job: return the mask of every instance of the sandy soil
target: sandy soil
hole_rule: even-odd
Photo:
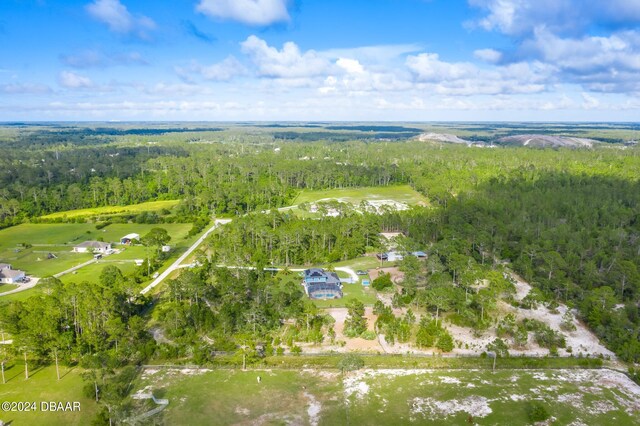
[[[396,267],[387,267],[381,268],[377,267],[376,269],[371,269],[368,271],[370,277],[372,281],[379,277],[382,272],[391,274],[391,278],[394,283],[402,282],[404,278],[404,273]]]
[[[360,338],[346,338],[343,333],[345,321],[348,315],[348,308],[331,308],[324,311],[335,319],[334,329],[336,334],[336,341],[346,341],[346,346],[334,345],[329,345],[325,344],[321,346],[300,345],[305,353],[313,353],[330,351],[343,352],[361,351],[362,352],[384,352],[383,348],[378,340],[368,340]],[[373,309],[369,307],[365,309],[365,316],[367,319],[368,330],[373,331],[376,317],[373,313]]]
[[[602,355],[615,359],[615,354],[603,346],[595,335],[580,321],[574,320],[576,331],[568,332],[561,330],[560,326],[563,316],[568,309],[565,305],[560,305],[555,313],[542,306],[531,310],[516,308],[504,302],[498,302],[498,309],[504,314],[513,313],[519,321],[526,318],[539,320],[549,325],[549,327],[561,333],[566,339],[567,347],[573,349],[573,355],[583,354]],[[450,324],[445,325],[456,341],[461,343],[463,347],[454,349],[453,353],[462,354],[478,354],[484,351],[487,345],[497,337],[495,327],[491,327],[480,336],[474,335],[471,329]],[[534,342],[530,332],[529,341],[523,349],[510,349],[510,353],[514,355],[524,355],[541,356],[549,354],[549,350],[541,347]],[[531,286],[515,273],[510,273],[515,282],[517,300],[521,300],[531,291]],[[572,355],[564,349],[559,349],[559,355],[564,356]],[[573,311],[574,317],[577,313]]]

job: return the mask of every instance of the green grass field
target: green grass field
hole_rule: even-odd
[[[297,205],[305,202],[310,203],[322,200],[338,200],[342,202],[358,205],[362,201],[391,200],[411,205],[415,205],[421,203],[427,203],[427,199],[413,189],[408,185],[397,185],[399,186],[376,187],[349,188],[325,190],[302,190],[293,203]]]
[[[607,370],[499,370],[494,373],[489,370],[368,370],[342,375],[336,371],[296,370],[258,370],[243,372],[238,370],[188,371],[154,369],[145,371],[134,389],[151,388],[156,396],[169,399],[169,406],[155,419],[162,424],[314,424],[325,425],[344,424],[367,425],[427,424],[442,425],[524,425],[533,423],[529,417],[528,410],[534,400],[546,411],[555,424],[640,425],[640,405],[637,400],[638,387],[622,374]]]
[[[18,285],[8,284],[0,284],[0,293],[2,293],[10,291],[15,289],[18,288]]]
[[[105,241],[117,243],[123,235],[135,232],[143,236],[153,228],[158,227],[166,229],[172,238],[169,244],[179,251],[187,248],[194,238],[185,239],[192,226],[191,224],[112,224],[98,231],[93,224],[23,224],[0,231],[0,262],[12,264],[13,268],[25,270],[28,274],[42,277],[58,273],[91,259],[91,254],[71,253],[73,245],[88,240],[96,240],[100,238]],[[123,253],[110,257],[111,260],[129,260],[146,257],[143,247],[128,247]],[[16,244],[32,244],[30,249],[21,248]],[[52,253],[58,258],[52,259],[47,259],[47,253]]]
[[[43,216],[40,217],[43,219],[47,219],[70,218],[117,214],[130,213],[138,213],[146,211],[159,211],[165,209],[171,210],[173,208],[181,201],[179,200],[162,200],[124,206],[111,206],[81,209],[59,212]]]
[[[33,369],[30,373],[30,378],[25,380],[23,365],[17,365],[9,365],[5,372],[7,384],[0,383],[0,402],[36,402],[37,410],[32,412],[0,411],[0,419],[6,423],[17,426],[26,425],[49,425],[53,426],[74,425],[85,425],[90,424],[96,414],[98,407],[94,400],[84,397],[82,391],[83,384],[80,368],[71,369],[60,366],[61,380],[57,381],[55,366]],[[43,412],[40,404],[44,401],[69,402],[80,402],[80,412]]]

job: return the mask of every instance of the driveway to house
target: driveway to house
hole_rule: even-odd
[[[168,268],[156,278],[146,287],[139,293],[145,294],[161,283],[166,278],[177,269],[181,267],[181,263],[191,255],[191,253],[197,249],[209,235],[212,232],[220,226],[231,222],[231,219],[216,219],[214,225],[203,234],[199,239]]]
[[[8,291],[6,292],[0,293],[0,297],[8,295],[13,294],[27,290],[36,286],[40,279],[41,278],[30,277],[29,276],[30,280],[28,283],[19,283],[17,284],[19,287],[13,290]]]

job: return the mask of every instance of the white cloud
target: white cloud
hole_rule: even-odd
[[[528,94],[542,92],[548,90],[548,85],[553,77],[553,68],[540,62],[528,63],[524,62],[516,63],[505,66],[496,66],[485,69],[468,62],[448,62],[440,60],[438,54],[432,53],[424,53],[408,57],[405,63],[414,76],[419,89],[445,95],[469,96],[476,95],[517,94]]]
[[[0,93],[5,94],[45,94],[51,92],[51,88],[46,85],[38,83],[11,83],[9,84],[0,84]]]
[[[636,0],[593,0],[589,1],[581,0],[469,0],[470,5],[474,6],[486,11],[486,15],[471,24],[487,30],[495,30],[510,35],[518,36],[529,33],[538,28],[544,28],[555,33],[580,31],[588,27],[592,24],[619,25],[630,25],[640,22],[640,2]]]
[[[93,82],[89,78],[70,71],[61,71],[59,78],[59,83],[63,86],[67,88],[75,89],[90,88],[94,86]]]
[[[474,51],[474,56],[482,61],[489,63],[498,63],[502,58],[502,53],[496,50],[492,49],[480,49]]]
[[[290,19],[287,9],[287,0],[201,0],[196,8],[200,12],[211,17],[238,21],[246,24],[263,26],[272,24],[278,22],[284,22]]]
[[[417,77],[420,81],[431,82],[437,82],[445,80],[458,80],[474,76],[477,72],[477,68],[472,63],[450,63],[441,61],[438,54],[434,53],[424,53],[417,55],[408,57],[406,63],[408,67]]]
[[[220,62],[210,65],[203,65],[195,61],[191,66],[186,68],[180,67],[176,67],[176,71],[179,76],[190,82],[192,74],[197,74],[203,77],[204,79],[214,81],[229,81],[236,77],[246,75],[248,71],[234,56],[229,56]]]
[[[286,42],[281,50],[270,46],[263,40],[251,34],[245,41],[241,43],[241,48],[242,52],[248,55],[256,66],[259,75],[267,77],[280,78],[295,78],[321,76],[326,73],[330,65],[329,61],[321,56],[314,50],[309,50],[302,53],[296,44],[292,42]]]
[[[627,31],[613,34],[607,37],[596,36],[586,36],[579,38],[563,38],[555,35],[543,29],[535,30],[534,37],[524,42],[521,48],[525,55],[534,56],[547,63],[551,64],[559,70],[561,79],[567,81],[581,84],[590,90],[605,91],[627,91],[640,92],[640,81],[637,76],[640,71],[640,33],[635,31]]]
[[[149,39],[149,31],[155,29],[156,25],[153,20],[145,16],[133,16],[123,4],[118,0],[97,0],[87,5],[86,9],[89,14],[96,19],[106,24],[112,32],[131,35],[144,39]]]
[[[75,68],[104,68],[119,65],[148,65],[147,61],[140,53],[135,51],[123,53],[111,54],[107,54],[97,50],[86,50],[75,54],[61,55],[60,60],[66,65]]]
[[[364,73],[364,69],[360,62],[354,59],[344,58],[340,58],[336,61],[336,65],[344,70],[350,74],[360,74]]]
[[[600,104],[599,100],[587,93],[582,93],[583,102],[582,107],[585,109],[594,109],[600,106]]]
[[[423,47],[418,44],[391,44],[389,45],[377,45],[338,49],[330,49],[318,52],[318,54],[329,59],[346,58],[352,58],[357,60],[362,63],[372,63],[379,64],[392,61],[397,58],[407,54],[422,51]]]

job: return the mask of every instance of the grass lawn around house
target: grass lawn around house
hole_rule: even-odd
[[[73,245],[84,241],[101,239],[109,242],[118,243],[121,237],[130,233],[137,233],[143,236],[155,227],[165,228],[171,237],[169,244],[172,248],[171,255],[161,268],[160,272],[178,258],[199,236],[186,237],[193,226],[189,223],[168,224],[112,224],[98,231],[93,224],[24,224],[9,228],[0,231],[0,263],[10,263],[13,268],[23,270],[29,275],[40,277],[51,276],[92,259],[92,255],[88,253],[72,253]],[[97,281],[104,264],[115,263],[125,274],[132,271],[135,267],[134,259],[143,259],[147,257],[145,246],[121,246],[117,244],[113,248],[123,248],[122,253],[106,256],[100,263],[90,265],[80,269],[74,274],[62,276],[64,282]],[[17,247],[18,243],[32,244],[30,248]],[[49,252],[56,256],[51,259],[47,259]]]
[[[43,216],[40,218],[54,220],[60,218],[68,218],[85,217],[103,215],[130,213],[139,213],[149,211],[151,212],[165,209],[170,210],[180,203],[180,200],[160,200],[124,206],[110,206],[90,208],[73,210],[54,213]]]
[[[349,301],[357,298],[367,306],[373,306],[376,300],[376,292],[372,288],[364,287],[359,283],[354,284],[343,284],[343,298],[339,299],[319,300],[313,299],[309,299],[305,296],[306,299],[311,301],[320,308],[345,307],[349,302]],[[283,274],[278,275],[280,281],[280,285],[293,286],[297,286],[303,291],[305,290],[301,284],[302,280],[302,277],[298,275],[298,272],[291,272],[289,275]],[[338,275],[344,278],[349,276],[348,274],[341,271],[337,271]]]
[[[13,269],[24,270],[29,275],[40,277],[52,276],[53,275],[69,269],[77,265],[92,259],[93,256],[89,253],[72,253],[69,247],[62,251],[53,250],[49,251],[42,251],[42,247],[36,247],[25,250],[10,258],[2,258],[2,262],[10,263]],[[57,257],[50,259],[46,258],[49,252]],[[61,247],[53,247],[58,249]]]
[[[0,284],[0,294],[6,292],[14,290],[18,288],[19,287],[18,285],[10,284]]]
[[[0,402],[35,402],[37,410],[28,412],[10,411],[0,411],[0,420],[16,426],[25,425],[48,425],[52,426],[81,425],[91,424],[99,408],[93,399],[84,397],[82,390],[84,383],[81,376],[82,372],[81,368],[71,368],[64,366],[60,366],[61,380],[57,381],[55,366],[50,366],[30,369],[30,378],[25,381],[24,364],[9,364],[5,371],[7,383],[3,385],[0,381]],[[42,410],[41,402],[47,401],[64,402],[80,402],[80,412],[54,412]]]
[[[64,275],[59,279],[64,283],[68,283],[72,282],[76,283],[87,282],[98,282],[103,269],[109,265],[117,266],[125,276],[133,272],[137,267],[133,261],[119,261],[115,262],[105,261],[100,261],[79,269],[69,274]]]

